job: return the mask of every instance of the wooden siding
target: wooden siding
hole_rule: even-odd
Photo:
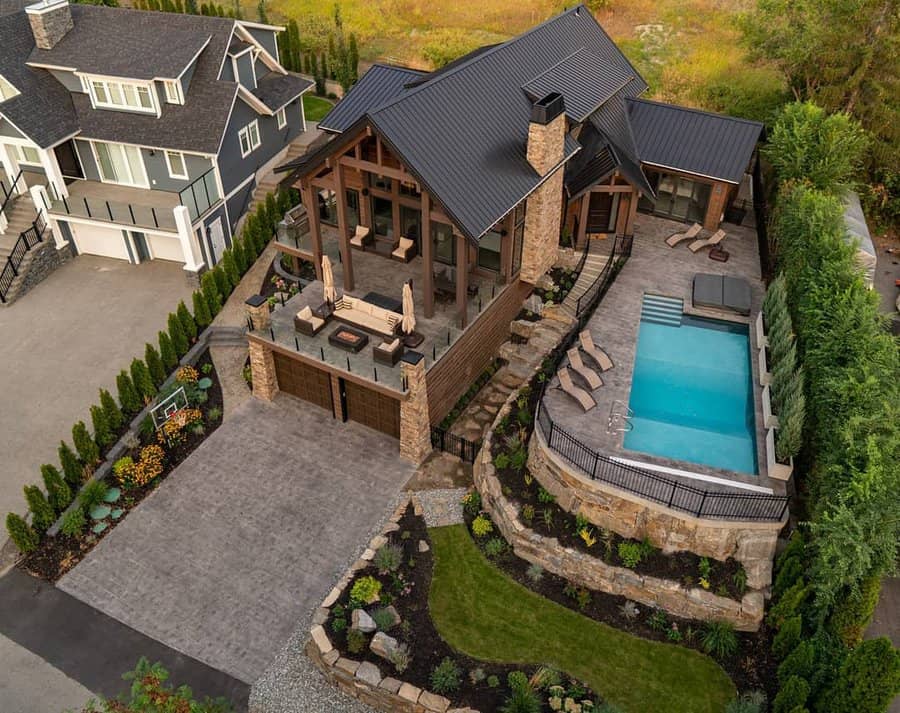
[[[524,282],[517,281],[507,287],[440,360],[426,375],[429,404],[429,415],[432,425],[440,422],[475,379],[489,364],[496,355],[500,345],[509,338],[509,324],[519,312],[532,287]]]

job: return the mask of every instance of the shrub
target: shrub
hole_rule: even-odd
[[[32,523],[35,529],[41,533],[45,532],[56,520],[56,513],[43,492],[38,486],[31,485],[29,486],[24,486],[24,495],[30,511],[32,515]]]
[[[830,622],[830,627],[848,647],[853,648],[861,643],[864,632],[870,623],[879,598],[881,587],[881,578],[877,576],[870,576],[861,583],[859,592],[850,595],[834,610]]]
[[[366,635],[360,630],[351,628],[347,630],[346,636],[348,652],[356,654],[363,651],[366,645]]]
[[[863,642],[849,653],[842,666],[836,679],[824,698],[822,713],[883,713],[900,689],[900,653],[885,636]]]
[[[81,461],[86,464],[92,466],[99,461],[99,450],[97,444],[90,435],[83,421],[79,421],[73,426],[72,433],[74,445]]]
[[[493,526],[489,518],[488,518],[483,515],[479,514],[473,521],[471,526],[473,534],[477,537],[483,537],[489,534],[493,531]]]
[[[481,511],[482,501],[479,491],[472,489],[464,496],[462,501],[465,512],[474,517]]]
[[[189,348],[188,340],[180,321],[175,313],[169,313],[167,320],[168,333],[176,353],[179,358],[185,355]]]
[[[178,319],[182,326],[182,330],[191,343],[197,338],[197,325],[194,318],[191,315],[183,300],[180,300],[176,310],[176,314]]]
[[[178,365],[178,356],[174,345],[168,333],[164,331],[158,331],[158,340],[160,353],[163,364],[168,373]]]
[[[154,384],[158,387],[163,384],[167,376],[167,372],[158,350],[151,343],[145,343],[144,361],[153,380]]]
[[[82,482],[84,470],[76,455],[69,445],[62,440],[58,449],[58,454],[63,471],[64,476],[68,484],[73,488],[78,486]]]
[[[816,659],[816,650],[814,645],[811,640],[802,641],[784,658],[783,662],[779,665],[777,673],[779,682],[783,684],[792,676],[798,676],[809,681],[815,669]]]
[[[724,621],[712,621],[705,624],[701,633],[701,643],[705,652],[720,660],[727,659],[737,652],[739,644],[733,625]]]
[[[232,286],[221,262],[210,271],[214,280],[223,305],[232,291]]]
[[[430,681],[432,690],[437,693],[442,695],[454,692],[458,690],[461,684],[461,670],[454,660],[449,657],[445,657],[432,671],[430,675]]]
[[[732,701],[727,705],[724,713],[765,713],[766,699],[765,693],[761,691],[754,691],[744,694]]]
[[[350,595],[350,606],[352,609],[359,608],[367,604],[377,601],[380,597],[382,585],[378,580],[371,576],[363,576],[356,580],[352,587]]]
[[[130,375],[136,390],[144,403],[149,403],[155,397],[158,392],[153,379],[146,364],[141,360],[134,358],[130,365]]]
[[[511,694],[500,708],[501,713],[539,713],[542,709],[542,701],[538,694],[528,686],[521,688],[511,689]]]
[[[488,676],[486,681],[488,686],[491,688],[495,688],[499,687],[500,683],[499,676],[493,675]]]
[[[201,278],[201,290],[206,301],[211,320],[218,314],[222,307],[222,297],[220,293],[214,276],[211,271],[207,271]]]
[[[804,706],[809,696],[810,688],[809,683],[804,679],[797,676],[793,676],[786,681],[781,687],[778,693],[773,700],[772,713],[791,713],[796,709]],[[849,713],[853,708],[840,708],[841,713]]]
[[[523,520],[526,524],[531,525],[534,518],[535,512],[534,506],[530,504],[526,504],[522,506],[521,512],[521,516]]]
[[[100,405],[103,410],[107,423],[112,433],[118,433],[124,423],[124,419],[121,410],[112,395],[105,389],[99,389],[99,395]]]
[[[775,605],[772,606],[767,617],[768,623],[776,628],[780,628],[787,619],[794,616],[801,611],[801,608],[808,596],[809,592],[809,586],[801,579],[788,589],[787,589]]]
[[[536,584],[542,580],[544,575],[544,570],[542,566],[536,563],[531,563],[526,571],[526,575],[530,581]]]
[[[242,237],[234,236],[232,239],[232,243],[231,250],[238,273],[241,277],[246,272],[249,267],[248,258],[247,254],[244,248]]]
[[[390,652],[389,659],[390,663],[394,666],[396,673],[403,673],[408,667],[411,660],[411,656],[408,645],[405,643],[401,643]]]
[[[795,585],[802,577],[804,569],[804,564],[801,555],[795,554],[787,558],[783,559],[773,585],[773,597],[778,600],[787,590]]]
[[[805,418],[805,396],[803,390],[804,377],[802,368],[792,374],[792,383],[787,387],[791,390],[785,397],[779,413],[779,426],[776,430],[775,435],[776,456],[780,462],[784,463],[799,453],[803,442],[803,433]]]
[[[123,370],[117,375],[116,380],[118,397],[122,412],[127,416],[133,416],[141,410],[141,400],[136,389],[127,372]]]
[[[656,609],[651,614],[647,622],[651,629],[661,632],[667,630],[669,627],[668,617],[665,611],[660,609]]]
[[[45,464],[40,467],[43,483],[48,495],[48,501],[57,514],[61,512],[72,502],[72,491],[59,472],[53,465]]]
[[[84,511],[80,508],[72,508],[64,517],[60,530],[64,535],[75,538],[79,537],[83,533],[86,523],[86,519]]]
[[[619,558],[626,567],[633,569],[640,563],[643,558],[643,549],[640,543],[628,542],[620,542],[617,549]]]
[[[491,558],[496,558],[506,553],[508,546],[505,540],[499,537],[494,537],[485,542],[484,549],[486,555]]]
[[[84,511],[88,512],[94,507],[102,503],[108,489],[106,485],[102,480],[93,479],[85,483],[78,496],[78,503]]]
[[[17,548],[24,554],[32,551],[37,548],[40,539],[38,534],[32,526],[22,517],[15,513],[8,513],[6,517],[6,528],[10,538]]]
[[[539,485],[537,497],[539,502],[545,504],[551,504],[555,502],[555,497],[554,495]]]
[[[226,249],[223,253],[221,267],[233,290],[240,282],[240,274],[238,269],[232,252],[230,249]]]
[[[773,639],[772,650],[776,657],[780,660],[784,659],[795,648],[799,642],[802,634],[802,618],[798,615],[786,619]]]
[[[376,626],[378,630],[386,632],[393,628],[396,624],[396,619],[393,612],[386,608],[379,607],[373,610],[370,614],[371,618],[375,621]]]
[[[211,324],[212,320],[207,299],[201,290],[193,291],[192,298],[192,306],[196,323],[200,329],[204,329]]]
[[[384,574],[397,571],[401,565],[403,560],[403,551],[399,546],[391,544],[385,544],[376,551],[372,561],[374,565],[380,573]]]
[[[163,450],[159,445],[151,444],[142,448],[137,463],[127,456],[117,460],[113,467],[113,472],[118,481],[124,486],[129,488],[143,486],[155,479],[161,474],[164,468],[164,461],[165,455]]]

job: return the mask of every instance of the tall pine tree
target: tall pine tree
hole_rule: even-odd
[[[48,495],[48,500],[51,506],[57,514],[62,512],[72,502],[72,491],[54,466],[49,464],[45,464],[40,467],[43,482]]]
[[[192,303],[195,319],[200,329],[204,329],[211,323],[212,319],[209,310],[208,304],[204,295],[200,290],[196,290],[192,295]]]
[[[116,403],[110,392],[105,389],[100,389],[99,394],[100,400],[100,404],[103,409],[110,428],[114,433],[118,433],[124,422],[123,416],[119,407]]]
[[[176,314],[181,324],[182,329],[191,344],[197,338],[197,325],[182,299],[177,306]]]
[[[161,386],[167,377],[167,372],[163,364],[162,359],[157,349],[151,343],[145,343],[145,349],[144,360],[146,364],[154,383],[157,387]]]
[[[28,485],[23,488],[26,501],[32,516],[32,523],[37,531],[43,533],[55,522],[56,516],[55,512],[41,489],[35,485]]]
[[[116,378],[118,397],[122,412],[128,417],[133,416],[141,410],[141,399],[130,377],[127,372],[123,370],[118,374]]]
[[[67,482],[73,489],[78,487],[81,483],[83,479],[83,468],[77,456],[70,446],[62,440],[58,449],[58,456],[63,470],[63,474]]]
[[[175,313],[169,313],[167,323],[169,336],[179,358],[185,355],[189,348],[188,339],[184,332],[180,321]]]
[[[144,403],[148,403],[154,398],[157,393],[157,389],[154,384],[153,379],[147,366],[141,359],[134,358],[130,365],[130,373],[132,381],[139,395],[142,399]]]
[[[94,466],[99,460],[99,449],[94,439],[90,434],[83,421],[78,421],[73,427],[72,432],[73,442],[78,453],[80,460],[88,466]]]
[[[116,439],[112,432],[106,419],[106,415],[102,407],[97,405],[90,406],[90,413],[92,425],[94,432],[94,438],[98,445],[102,448],[109,445]]]

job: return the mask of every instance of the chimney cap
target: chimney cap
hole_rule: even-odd
[[[41,0],[41,1],[31,5],[26,6],[25,10],[27,14],[42,14],[60,8],[69,4],[68,0]]]
[[[536,102],[532,105],[530,121],[539,124],[544,125],[548,124],[565,111],[563,95],[557,92],[551,92]]]

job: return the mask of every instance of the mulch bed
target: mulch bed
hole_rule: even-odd
[[[90,518],[81,539],[60,534],[54,537],[45,536],[38,548],[20,559],[17,565],[25,570],[52,583],[56,581],[76,565],[136,507],[149,495],[158,488],[167,476],[197,448],[222,422],[221,416],[214,422],[205,417],[210,409],[217,407],[222,414],[223,400],[221,387],[214,366],[205,376],[202,371],[205,364],[213,365],[208,350],[202,354],[195,367],[202,377],[207,376],[212,379],[213,384],[207,391],[207,401],[200,406],[204,413],[205,432],[199,436],[187,431],[183,442],[172,447],[164,446],[165,454],[163,472],[147,485],[131,488],[121,488],[122,494],[115,506],[125,511],[117,521],[111,521],[109,527],[98,535],[90,532]],[[137,456],[141,447],[157,443],[155,431],[152,435],[138,434],[140,445],[127,453],[133,457]],[[112,476],[107,485],[119,487]],[[128,430],[124,427],[121,434]]]
[[[562,303],[574,285],[578,278],[578,274],[573,269],[557,267],[553,267],[547,274],[559,289],[546,291],[537,289],[533,292],[544,301],[551,301],[556,304]]]
[[[655,628],[648,623],[654,608],[637,605],[638,615],[631,619],[622,612],[627,598],[598,591],[581,589],[589,595],[579,605],[577,588],[563,578],[543,570],[538,581],[528,576],[530,563],[514,555],[509,547],[504,554],[493,557],[485,555],[493,564],[520,584],[548,599],[590,618],[642,638],[681,645],[703,652],[698,635],[703,623],[666,615],[667,628]],[[771,653],[771,641],[775,632],[764,624],[756,633],[738,633],[740,648],[736,655],[727,660],[718,662],[731,678],[740,693],[755,689],[765,690],[770,701],[778,691],[777,676],[778,662]],[[491,536],[482,538],[472,537],[484,554],[486,541],[499,536],[495,529]],[[683,638],[674,643],[666,632],[674,623]],[[467,511],[464,516],[470,533],[473,514]]]
[[[275,284],[275,278],[281,278],[275,270],[275,260],[281,259],[282,254],[278,253],[269,266],[260,289],[260,295],[267,298],[274,295],[279,291]],[[317,280],[314,265],[310,262],[301,259],[300,264],[300,274],[296,276],[308,281]],[[282,263],[282,265],[289,273],[293,274],[293,268],[287,266]]]
[[[367,635],[365,648],[358,653],[348,652],[346,634],[333,629],[334,613],[330,615],[325,625],[330,639],[343,657],[370,662],[378,666],[382,673],[431,691],[430,675],[433,669],[446,657],[453,659],[462,671],[460,690],[446,696],[452,701],[452,707],[471,707],[484,713],[499,710],[509,693],[506,685],[508,673],[524,667],[480,661],[461,654],[442,640],[431,619],[428,607],[428,596],[432,579],[433,556],[431,551],[422,553],[417,550],[420,539],[430,543],[424,520],[414,515],[410,505],[399,522],[400,529],[390,535],[389,542],[402,548],[404,562],[396,574],[379,574],[374,566],[358,572],[356,577],[371,575],[381,582],[383,592],[393,593],[398,589],[395,578],[399,575],[404,581],[414,583],[409,594],[392,598],[390,602],[397,610],[402,620],[400,625],[389,631],[389,635],[408,645],[411,655],[409,666],[401,673],[394,671],[390,663],[372,653],[368,646],[372,635]],[[352,584],[345,589],[337,603],[347,608]],[[483,671],[484,678],[476,683],[471,680],[469,674],[475,670]],[[499,686],[491,688],[486,681],[492,676],[499,678]],[[347,609],[346,617],[349,631],[350,613]],[[527,675],[533,673],[532,668],[525,668]],[[412,559],[414,566],[409,566]]]

